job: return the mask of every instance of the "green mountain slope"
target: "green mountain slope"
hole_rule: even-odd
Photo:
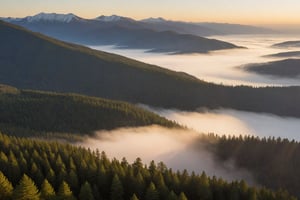
[[[20,88],[44,90],[60,92],[71,92],[113,99],[146,104],[159,107],[183,109],[186,110],[194,110],[200,107],[218,108],[222,107],[259,112],[266,112],[283,115],[300,117],[300,87],[276,88],[230,87],[206,83],[186,74],[172,71],[116,55],[94,50],[80,46],[66,43],[55,40],[42,35],[31,32],[19,27],[2,22],[0,22],[0,83],[11,85]]]
[[[166,167],[164,163],[155,164],[154,161],[150,163],[149,167],[145,166],[138,158],[134,163],[130,164],[124,159],[121,161],[108,159],[105,153],[93,152],[90,150],[69,145],[50,142],[44,142],[21,138],[13,137],[9,137],[0,133],[0,197],[4,197],[4,199],[22,195],[24,199],[33,199],[29,194],[37,194],[38,189],[41,189],[41,196],[48,199],[52,199],[55,195],[59,199],[93,199],[97,200],[104,199],[129,199],[133,196],[137,196],[138,199],[154,199],[158,200],[175,199],[182,199],[197,200],[201,199],[214,200],[250,199],[271,200],[296,200],[284,191],[273,191],[263,188],[250,187],[243,181],[239,181],[227,182],[220,178],[213,177],[211,178],[204,173],[200,175],[193,173],[189,174],[185,169],[183,172],[174,172]],[[47,181],[47,187],[43,186]],[[24,179],[24,174],[28,175]],[[37,197],[35,199],[41,199]]]
[[[122,127],[144,126],[154,124],[169,127],[179,127],[178,125],[168,120],[153,113],[137,107],[128,103],[78,95],[74,94],[64,94],[14,89],[11,87],[6,87],[2,85],[0,88],[0,130],[14,134],[22,131],[23,135],[27,132],[31,137],[35,132],[39,137],[41,133],[68,133],[89,134],[96,130],[105,129],[112,129]]]

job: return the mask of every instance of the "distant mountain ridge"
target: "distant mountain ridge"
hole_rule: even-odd
[[[83,20],[87,22],[98,21],[114,23],[119,23],[120,21],[127,22],[131,22],[137,28],[141,28],[150,29],[156,31],[172,31],[183,34],[191,34],[201,36],[221,35],[234,34],[260,34],[273,33],[276,31],[266,28],[246,25],[236,24],[222,23],[200,22],[189,22],[168,20],[161,17],[152,17],[140,20],[137,20],[127,17],[115,15],[107,16],[102,15],[98,17],[90,19],[86,19],[75,15],[71,13],[67,14],[46,13],[42,12],[33,16],[29,16],[22,18],[10,18],[12,17],[4,18],[0,18],[5,21],[12,23],[37,21],[41,20],[46,21],[46,20],[54,22],[69,22],[73,20]]]
[[[33,16],[29,16],[22,18],[10,18],[12,17],[4,18],[0,18],[3,20],[11,23],[16,22],[30,22],[28,23],[37,22],[47,21],[50,22],[60,22],[64,23],[64,22],[68,23],[74,20],[83,19],[71,13],[67,14],[46,13],[44,13],[42,12],[38,14]]]
[[[134,21],[134,20],[129,18],[116,15],[106,16],[102,15],[98,17],[97,17],[91,20],[94,20],[108,22],[114,22],[123,20]]]
[[[187,34],[180,34],[171,30],[167,30],[161,31],[155,30],[143,22],[136,21],[132,19],[116,15],[108,16],[103,16],[103,15],[93,19],[84,19],[72,14],[41,13],[34,16],[30,16],[23,18],[16,18],[18,19],[9,18],[3,19],[8,22],[22,26],[36,32],[39,32],[58,39],[74,43],[85,45],[115,45],[116,47],[132,49],[145,49],[153,52],[176,53],[206,53],[210,51],[236,48],[240,48],[233,44],[217,40],[208,39],[198,36]]]

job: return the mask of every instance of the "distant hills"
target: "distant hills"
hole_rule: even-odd
[[[299,77],[300,73],[300,59],[286,59],[284,60],[276,61],[264,63],[251,64],[247,65],[244,69],[248,71],[253,72],[264,75],[270,75],[285,78],[295,78]]]
[[[173,28],[161,30],[152,24],[144,21],[136,21],[132,19],[115,15],[111,16],[101,16],[94,19],[84,19],[72,14],[70,14],[41,13],[34,16],[30,16],[23,18],[3,18],[7,22],[22,26],[36,32],[42,33],[55,38],[66,41],[86,45],[114,45],[121,48],[140,49],[145,49],[154,52],[177,53],[205,53],[210,51],[226,49],[239,48],[233,44],[217,40],[209,39],[194,35],[189,34],[189,32],[184,33],[182,32],[179,33]],[[199,25],[192,25],[197,27]]]
[[[0,21],[0,83],[14,86],[23,89],[33,89],[50,91],[79,93],[94,96],[137,103],[141,103],[154,106],[168,108],[175,108],[185,110],[195,110],[200,107],[217,108],[223,107],[256,112],[266,112],[280,115],[300,117],[300,107],[298,103],[300,100],[300,87],[277,88],[269,87],[265,88],[237,87],[222,86],[204,82],[184,73],[171,71],[160,67],[143,63],[117,55],[94,50],[81,46],[59,41],[24,29],[20,27]]]
[[[272,45],[273,47],[284,48],[296,47],[300,47],[300,41],[288,41],[280,43],[279,43]]]
[[[185,34],[190,34],[202,36],[222,35],[243,34],[265,34],[276,33],[276,31],[266,28],[253,26],[236,24],[222,23],[216,23],[202,22],[198,23],[188,22],[176,21],[166,20],[162,18],[149,18],[140,21],[144,22],[144,26],[158,31],[165,31],[169,30]]]
[[[286,52],[283,52],[275,54],[266,55],[265,57],[287,57],[285,58],[292,57],[300,57],[300,51],[290,51]]]

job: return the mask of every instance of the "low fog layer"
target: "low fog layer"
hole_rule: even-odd
[[[233,36],[214,36],[214,38],[233,43],[239,46],[247,47],[249,49],[236,49],[220,51],[216,51],[208,54],[171,55],[155,53],[146,53],[145,51],[139,50],[117,49],[112,46],[91,46],[95,49],[102,50],[119,54],[145,62],[161,66],[172,70],[185,72],[205,81],[228,85],[237,85],[266,86],[279,86],[300,85],[300,80],[298,79],[276,78],[268,77],[243,71],[237,66],[242,66],[251,63],[260,63],[278,60],[278,58],[269,57],[265,57],[265,55],[275,54],[283,51],[283,49],[273,48],[270,46],[273,44],[289,40],[295,40],[300,37],[294,36],[274,35],[276,36],[268,35],[235,35]]]
[[[143,106],[143,107],[155,112],[160,115],[177,122],[182,125],[192,129],[199,132],[206,133],[214,133],[220,135],[253,135],[263,137],[268,137],[272,136],[276,137],[287,138],[291,140],[296,139],[294,140],[300,141],[300,136],[299,132],[300,128],[300,119],[296,118],[286,117],[280,117],[275,115],[269,114],[240,111],[229,109],[224,109],[196,112],[187,112],[175,110],[155,109]]]
[[[140,157],[144,163],[149,164],[149,162],[153,160],[157,162],[163,161],[166,165],[174,170],[181,170],[186,169],[190,172],[194,171],[197,173],[204,171],[210,176],[214,175],[225,178],[227,180],[246,179],[249,183],[253,183],[252,178],[246,171],[237,169],[234,167],[234,163],[226,163],[220,164],[215,162],[212,154],[205,148],[205,144],[199,141],[201,134],[190,130],[169,129],[157,126],[147,126],[149,127],[133,128],[125,128],[112,131],[103,131],[97,132],[97,137],[88,139],[78,145],[94,149],[98,149],[101,151],[105,151],[110,158],[122,159],[124,157],[131,163],[138,157]]]

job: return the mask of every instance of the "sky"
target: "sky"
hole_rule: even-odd
[[[84,18],[93,18],[102,15],[110,15],[115,14],[130,17],[136,19],[142,19],[150,17],[161,17],[172,20],[190,21],[197,22],[220,22],[263,25],[287,25],[300,24],[300,13],[299,15],[300,4],[300,0],[210,0],[104,0],[18,0],[0,0],[0,16],[5,17],[23,17],[36,14],[40,12],[73,13]]]

